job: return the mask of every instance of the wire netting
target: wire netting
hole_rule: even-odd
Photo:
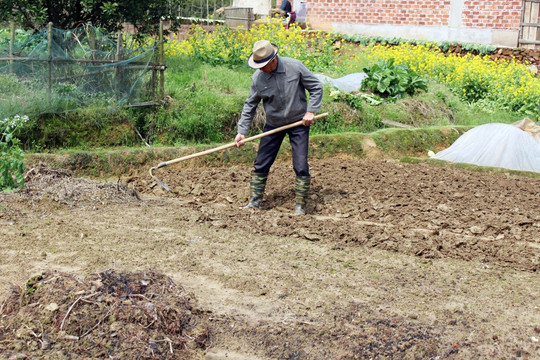
[[[84,25],[71,30],[63,30],[51,27],[47,27],[19,42],[15,41],[0,46],[0,117],[4,118],[17,114],[32,116],[45,113],[60,113],[88,106],[107,106],[132,104],[151,101],[157,97],[159,71],[165,68],[154,60],[158,53],[157,41],[151,39],[142,45],[134,40],[132,36],[122,35],[112,38],[90,25]]]

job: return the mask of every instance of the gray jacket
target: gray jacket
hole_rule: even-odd
[[[248,133],[258,105],[262,99],[266,115],[266,124],[277,128],[301,120],[306,112],[318,112],[322,103],[323,89],[321,82],[298,60],[290,58],[278,56],[278,65],[275,71],[269,74],[257,69],[252,77],[252,82],[249,95],[245,102],[238,126],[238,133],[246,135]],[[306,89],[309,93],[309,103],[306,99]]]

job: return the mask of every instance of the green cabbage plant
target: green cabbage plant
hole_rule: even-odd
[[[381,60],[370,66],[363,68],[364,72],[369,76],[362,81],[362,90],[367,90],[386,98],[400,98],[407,94],[412,96],[419,90],[427,91],[427,82],[406,65],[401,64],[395,65],[393,57],[387,60]]]

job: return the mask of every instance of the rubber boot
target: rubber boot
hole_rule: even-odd
[[[310,176],[296,176],[296,203],[294,211],[294,215],[304,215],[305,213],[306,204],[310,186],[310,182],[311,178]]]
[[[260,205],[262,201],[268,177],[268,173],[257,173],[252,170],[251,177],[250,189],[251,193],[249,203],[245,206],[241,208],[245,209],[254,208],[260,209]]]

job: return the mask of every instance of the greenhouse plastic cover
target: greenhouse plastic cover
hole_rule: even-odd
[[[453,143],[450,147],[435,154],[432,158],[454,162],[466,163],[483,166],[498,167],[513,170],[540,172],[540,128],[528,119],[513,124],[493,123],[478,126],[466,132]]]
[[[327,83],[343,91],[350,92],[359,90],[361,86],[362,80],[369,76],[365,73],[353,73],[343,77],[335,79],[329,77],[322,74],[314,74],[323,84]]]

